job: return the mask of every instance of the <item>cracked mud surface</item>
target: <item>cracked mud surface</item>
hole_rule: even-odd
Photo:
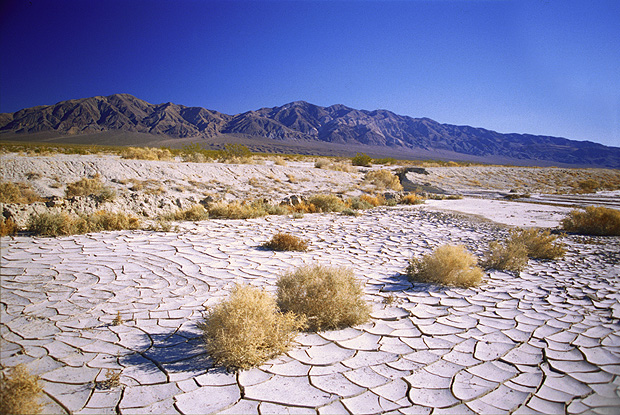
[[[48,413],[331,413],[614,413],[620,406],[620,239],[612,237],[602,238],[564,237],[568,255],[558,261],[532,261],[520,277],[493,270],[479,287],[466,289],[409,283],[401,273],[412,255],[422,255],[445,243],[461,244],[481,256],[489,240],[502,237],[507,230],[490,223],[472,222],[450,214],[428,212],[419,208],[377,208],[356,217],[311,214],[297,220],[282,216],[248,220],[183,223],[179,233],[136,231],[96,233],[62,238],[2,238],[1,361],[7,368],[23,362],[43,379]],[[231,374],[213,365],[204,348],[197,325],[202,319],[204,307],[225,299],[235,283],[253,284],[274,292],[277,276],[299,265],[312,262],[350,267],[365,286],[366,299],[374,305],[371,323],[342,330],[299,335],[292,351],[259,367]],[[272,252],[258,247],[280,230],[310,239],[311,249],[306,253]],[[123,324],[113,325],[119,313]]]

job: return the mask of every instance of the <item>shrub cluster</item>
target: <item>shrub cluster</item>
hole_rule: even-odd
[[[564,231],[569,232],[587,235],[610,236],[620,236],[620,211],[610,208],[589,206],[582,210],[574,210],[568,214],[568,216],[562,220],[561,225]]]
[[[329,329],[336,329],[363,323],[369,319],[370,309],[363,299],[363,292],[359,283],[354,277],[352,271],[342,268],[336,268],[314,265],[301,267],[294,271],[281,276],[277,282],[278,305],[282,310],[292,312],[306,317],[309,330],[314,331]]]
[[[306,251],[308,248],[308,241],[302,239],[294,235],[286,233],[276,233],[271,239],[271,240],[263,244],[264,247],[270,249],[277,251]]]
[[[48,212],[31,216],[27,227],[29,231],[36,235],[47,236],[62,236],[112,230],[138,229],[140,225],[139,219],[125,215],[124,213],[115,213],[104,211],[99,211],[92,214],[79,216],[69,214],[65,212],[55,213]]]
[[[205,220],[209,218],[209,213],[201,204],[196,204],[191,207],[184,210],[179,210],[169,215],[164,218],[165,220],[186,221],[198,221]]]
[[[203,331],[208,352],[215,362],[230,369],[246,369],[259,364],[288,350],[298,331],[306,327],[303,318],[291,313],[282,313],[278,310],[275,298],[265,291],[249,286],[237,286],[233,290],[228,300],[221,303],[209,310],[205,320],[201,327]]]
[[[43,406],[39,401],[43,390],[39,383],[39,378],[35,375],[31,375],[25,366],[21,364],[12,368],[7,375],[0,374],[0,414],[37,414],[41,413]]]
[[[369,156],[363,153],[356,153],[356,157],[355,155],[351,160],[352,165],[355,166],[362,166],[366,167],[370,166],[372,162],[372,158]]]
[[[36,202],[43,200],[31,187],[28,183],[22,183],[0,182],[0,203],[6,203],[29,204]]]
[[[374,170],[368,172],[365,176],[364,181],[372,184],[376,187],[382,189],[389,189],[402,192],[403,188],[398,177],[391,172],[387,170]]]
[[[15,223],[12,218],[2,218],[0,221],[0,236],[6,236],[15,235],[17,232],[17,227]]]
[[[444,245],[437,248],[432,254],[424,255],[421,259],[413,258],[410,261],[406,271],[408,278],[413,281],[463,287],[468,287],[476,285],[481,281],[483,274],[482,270],[477,265],[477,258],[473,255],[467,252],[463,246]]]
[[[95,196],[105,201],[112,200],[115,196],[114,190],[104,185],[99,175],[98,174],[91,178],[83,178],[75,182],[68,184],[65,192],[67,197],[82,196]]]
[[[417,194],[413,193],[405,195],[401,198],[400,203],[402,204],[413,205],[422,204],[425,202],[425,198]]]
[[[528,265],[528,258],[549,260],[559,258],[565,254],[564,246],[560,243],[556,243],[557,235],[551,235],[549,230],[541,230],[533,228],[531,229],[515,229],[510,232],[510,236],[507,240],[500,242],[494,241],[489,244],[489,251],[483,265],[487,268],[491,268],[519,273]]]
[[[231,219],[248,219],[262,217],[268,215],[282,215],[288,213],[288,210],[284,207],[272,204],[262,200],[257,200],[249,202],[240,202],[236,201],[228,203],[224,202],[215,203],[209,206],[207,210],[210,218]]]
[[[126,159],[154,160],[157,161],[166,161],[173,160],[173,156],[172,152],[168,149],[157,148],[141,147],[128,147],[121,152],[121,158]]]

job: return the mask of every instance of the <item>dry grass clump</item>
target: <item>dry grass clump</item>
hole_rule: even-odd
[[[29,204],[43,200],[27,183],[20,183],[0,182],[0,203],[8,203]]]
[[[490,251],[484,261],[484,268],[491,269],[504,270],[518,273],[525,269],[528,263],[528,253],[527,249],[523,244],[511,242],[502,243],[494,241],[489,244]]]
[[[391,189],[397,191],[402,191],[403,188],[398,177],[391,172],[387,170],[376,170],[370,171],[365,175],[364,181],[372,184],[376,187],[382,189]]]
[[[315,168],[323,169],[353,173],[357,171],[355,167],[348,163],[343,161],[340,162],[336,161],[333,162],[328,159],[320,158],[315,163]]]
[[[376,207],[381,206],[386,204],[386,200],[384,196],[382,195],[373,196],[365,194],[360,196],[360,200],[366,202],[374,207]]]
[[[173,160],[173,155],[170,150],[166,149],[155,148],[141,147],[140,148],[134,147],[128,147],[121,152],[121,158],[126,159],[134,159],[147,160],[164,161]]]
[[[292,313],[282,313],[278,310],[275,298],[263,290],[249,286],[236,286],[227,300],[208,310],[205,321],[201,325],[208,352],[215,362],[230,369],[246,369],[257,365],[288,350],[298,331],[305,327],[304,319]]]
[[[308,241],[302,239],[294,235],[286,233],[278,233],[273,236],[271,240],[267,242],[262,245],[263,247],[277,251],[307,251],[308,247]]]
[[[334,195],[328,194],[320,194],[311,197],[307,200],[308,204],[314,206],[316,212],[340,212],[346,208],[345,203],[341,199]]]
[[[2,236],[6,236],[15,235],[17,232],[17,227],[15,223],[12,218],[2,218],[0,221],[0,237]]]
[[[230,219],[248,219],[262,217],[268,215],[280,215],[287,214],[288,210],[281,206],[268,203],[262,200],[248,201],[240,202],[236,201],[228,203],[224,202],[220,202],[210,205],[208,208],[209,217],[213,218]]]
[[[140,227],[140,222],[137,218],[128,216],[123,213],[114,213],[103,211],[99,211],[89,215],[85,215],[81,216],[71,215],[65,212],[53,213],[49,212],[30,216],[27,227],[29,231],[36,235],[47,236],[62,236],[112,230],[136,229]]]
[[[620,236],[620,211],[610,208],[589,206],[582,210],[574,210],[567,215],[560,223],[564,231],[587,235],[612,236]]]
[[[83,178],[75,182],[68,184],[65,192],[67,197],[82,196],[95,196],[103,200],[111,200],[116,196],[113,190],[103,184],[99,175],[98,174],[91,178]]]
[[[467,252],[463,246],[444,245],[439,247],[431,254],[425,255],[420,259],[412,258],[406,271],[407,275],[411,281],[423,282],[462,287],[468,287],[476,285],[481,281],[483,274],[482,270],[477,265],[477,258],[473,255]]]
[[[209,217],[209,213],[201,204],[197,204],[183,210],[179,210],[165,217],[166,220],[183,221],[196,221],[207,220]]]
[[[353,197],[355,198],[350,198],[347,202],[347,207],[348,205],[350,209],[354,209],[363,210],[370,209],[376,206],[365,198],[361,197]],[[365,196],[367,195],[362,195]]]
[[[563,256],[565,253],[564,245],[560,243],[555,243],[558,236],[556,235],[551,235],[549,230],[533,229],[519,229],[511,231],[511,243],[516,244],[521,244],[526,247],[528,257],[535,259],[556,259]]]
[[[413,193],[412,193],[402,197],[400,201],[401,204],[414,205],[422,204],[425,202],[425,198],[417,194]]]
[[[370,308],[363,299],[363,293],[361,285],[354,277],[351,270],[313,265],[301,267],[280,277],[277,282],[277,288],[278,304],[282,310],[292,312],[306,317],[309,330],[314,331],[342,328],[363,323],[369,319]]]
[[[41,413],[43,406],[39,401],[40,396],[43,390],[39,383],[39,377],[35,375],[31,375],[26,367],[22,363],[11,369],[8,375],[0,374],[0,414],[37,414]]]

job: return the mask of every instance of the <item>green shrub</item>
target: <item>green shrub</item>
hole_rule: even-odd
[[[371,165],[372,159],[371,157],[363,153],[358,153],[351,160],[352,165],[355,166],[363,166],[367,167]]]
[[[582,210],[573,210],[561,221],[561,225],[564,231],[569,232],[587,235],[612,236],[620,236],[620,211],[610,208],[589,206]]]
[[[347,201],[347,205],[352,209],[364,210],[373,208],[375,206],[374,205],[370,203],[370,202],[359,197],[353,197],[355,198],[351,198]]]
[[[270,249],[277,251],[307,251],[308,247],[308,242],[294,235],[286,233],[278,233],[273,236],[271,240],[263,244],[264,247]]]
[[[406,271],[407,275],[411,281],[439,284],[452,286],[467,287],[476,285],[481,281],[483,274],[482,270],[476,265],[477,261],[476,257],[466,251],[463,246],[457,246],[445,245],[437,248],[432,254],[424,255],[422,259],[412,258]]]
[[[8,375],[0,374],[0,414],[5,414],[9,415],[18,414],[40,414],[42,410],[43,406],[40,401],[43,390],[39,383],[39,377],[35,375],[31,375],[25,366],[21,364],[11,369]]]
[[[257,365],[288,350],[298,331],[306,326],[303,318],[291,313],[282,313],[278,311],[275,298],[265,291],[249,286],[236,286],[232,292],[229,299],[208,310],[205,321],[201,325],[208,352],[217,364],[222,365],[230,369],[246,369]]]
[[[309,330],[314,331],[342,328],[363,323],[369,319],[370,308],[364,301],[362,288],[350,270],[342,268],[333,268],[317,265],[300,267],[293,272],[281,276],[276,283],[278,288],[277,294],[278,304],[283,311],[288,311],[306,317]]]

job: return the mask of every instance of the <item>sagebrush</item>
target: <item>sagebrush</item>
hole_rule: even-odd
[[[431,254],[424,255],[421,259],[413,258],[410,261],[406,271],[407,275],[411,281],[439,284],[452,286],[467,287],[476,285],[482,280],[483,272],[477,265],[477,258],[460,245],[444,245],[439,247]]]
[[[87,233],[90,232],[126,230],[138,229],[140,225],[139,219],[122,213],[116,213],[104,211],[98,211],[89,215],[74,215],[63,212],[49,212],[32,215],[29,219],[27,227],[28,231],[36,235],[47,236],[62,236]]]
[[[13,220],[12,218],[3,218],[1,219],[0,220],[0,236],[8,236],[15,235],[17,232],[17,226]]]
[[[278,251],[307,251],[308,247],[308,241],[302,239],[294,235],[286,233],[277,233],[267,242],[263,244],[264,247],[270,249]]]
[[[105,201],[114,199],[115,193],[112,189],[104,185],[101,179],[100,175],[96,175],[92,178],[83,178],[75,182],[68,184],[65,191],[67,197],[82,196],[95,196]]]
[[[246,369],[260,364],[271,358],[283,353],[288,350],[298,331],[305,327],[304,318],[292,313],[282,313],[278,310],[275,297],[263,290],[249,286],[236,286],[228,299],[208,310],[205,320],[201,325],[208,352],[215,362],[230,369]]]
[[[507,242],[501,243],[497,241],[492,241],[489,245],[489,251],[483,263],[486,269],[504,270],[518,273],[525,269],[528,263],[528,253],[527,249],[523,244]]]
[[[391,172],[387,170],[373,170],[366,173],[364,180],[369,183],[380,189],[389,189],[402,192],[403,188],[398,177]]]
[[[355,279],[351,270],[344,268],[329,267],[318,265],[307,265],[281,276],[276,283],[278,288],[277,292],[278,304],[282,310],[305,316],[309,330],[314,331],[347,327],[363,323],[369,319],[370,308],[364,300],[361,284]]]
[[[620,236],[620,210],[603,207],[588,206],[583,210],[573,210],[561,221],[561,225],[564,231],[569,232],[587,235],[608,236]]]
[[[30,374],[27,368],[22,363],[12,368],[7,375],[0,374],[0,414],[5,414],[9,415],[16,414],[37,414],[41,413],[43,406],[40,401],[43,390],[39,383],[39,377],[35,375]]]
[[[535,259],[556,259],[562,257],[565,253],[564,245],[557,241],[558,235],[552,235],[549,230],[544,230],[533,228],[529,229],[515,229],[510,232],[510,241],[514,244],[520,244],[526,247],[528,257]]]
[[[6,203],[29,204],[43,200],[31,187],[28,183],[22,183],[0,182],[0,203]]]

